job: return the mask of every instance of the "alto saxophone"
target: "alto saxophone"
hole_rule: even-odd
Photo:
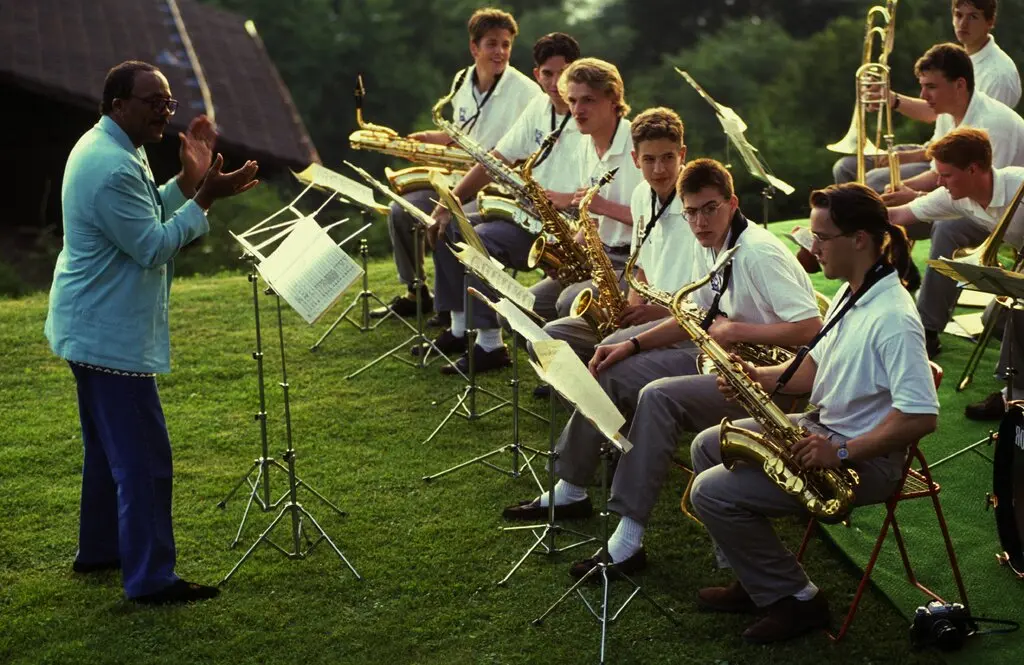
[[[528,198],[542,223],[544,232],[536,239],[530,249],[527,264],[530,269],[540,267],[555,274],[555,278],[564,285],[586,281],[590,276],[589,257],[582,246],[575,241],[575,230],[570,219],[554,207],[545,190],[532,176],[533,166],[543,153],[552,149],[561,131],[556,129],[546,137],[539,148],[520,166],[520,175],[524,184],[524,194]]]
[[[395,171],[386,168],[386,175],[392,188],[400,194],[422,189],[431,189],[430,176],[433,171],[440,171],[457,183],[459,173],[471,169],[474,159],[462,149],[428,143],[401,136],[391,128],[365,122],[362,115],[362,102],[366,92],[360,75],[355,92],[356,102],[356,117],[359,128],[349,135],[350,146],[357,150],[368,150],[402,158],[419,165]],[[465,69],[457,79],[450,94],[444,99],[449,101],[465,78]]]
[[[677,316],[687,316],[695,326],[700,327],[707,314],[707,310],[698,306],[688,299],[678,303],[678,315],[673,309],[673,294],[659,289],[648,283],[643,283],[636,279],[634,273],[640,250],[640,246],[630,256],[625,267],[625,278],[629,288],[638,293],[648,302],[660,305],[671,311]],[[793,358],[795,354],[785,347],[768,345],[756,345],[738,341],[730,351],[755,367],[771,366],[784,363]],[[703,352],[697,359],[698,372],[703,375],[715,373],[716,369],[713,363]],[[702,281],[688,293],[700,288],[707,281]]]
[[[719,435],[723,464],[731,470],[740,460],[760,467],[785,492],[797,498],[813,516],[827,522],[838,522],[845,518],[852,507],[854,496],[853,487],[860,481],[855,471],[848,469],[802,469],[789,452],[793,444],[808,435],[808,431],[793,424],[758,383],[752,380],[724,349],[697,324],[685,307],[685,297],[712,279],[710,275],[681,288],[673,298],[671,309],[677,321],[714,366],[719,377],[727,381],[736,394],[735,399],[763,429],[758,433],[731,425],[725,418],[720,425]]]
[[[574,318],[583,318],[600,338],[605,337],[617,328],[619,316],[627,304],[625,296],[619,286],[619,280],[604,248],[597,226],[592,220],[589,214],[589,207],[598,190],[613,179],[618,169],[616,168],[609,171],[583,195],[579,205],[579,225],[583,238],[583,245],[588,257],[594,288],[585,288],[577,295],[572,304],[570,314]]]

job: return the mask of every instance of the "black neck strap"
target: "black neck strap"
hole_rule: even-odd
[[[550,144],[534,163],[534,169],[542,163],[550,156],[558,139]],[[556,136],[560,137],[572,114],[567,113],[558,127]],[[553,103],[550,110],[551,114],[551,131],[556,131],[556,113]]]
[[[475,91],[479,80],[478,74],[475,65],[472,69],[471,81],[473,96],[476,107],[475,113],[462,124],[459,129],[466,132],[471,131],[477,122],[482,111],[494,92],[504,72],[495,75],[494,80],[489,88],[481,100],[477,100]]]
[[[639,245],[643,244],[657,222],[667,209],[671,206],[675,199],[676,195],[675,189],[673,189],[665,203],[658,208],[659,199],[657,194],[653,188],[651,188],[651,218],[643,230],[642,234],[639,239]]]
[[[779,377],[773,395],[781,390],[784,386],[795,374],[800,365],[809,353],[839,322],[868,291],[888,275],[895,273],[895,268],[886,260],[882,258],[869,269],[860,288],[852,296],[848,289],[843,297],[845,300],[840,308],[833,314],[815,337],[806,345],[800,348],[790,365]]]
[[[712,304],[701,324],[702,328],[707,331],[717,316],[724,313],[720,311],[720,302],[729,285],[731,278],[733,265],[730,261],[723,271],[720,286],[716,291]],[[730,236],[727,249],[732,249],[748,226],[748,221],[737,208],[730,223]]]

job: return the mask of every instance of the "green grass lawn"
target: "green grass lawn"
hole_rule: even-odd
[[[293,428],[299,476],[349,513],[338,518],[307,492],[300,497],[365,579],[359,582],[323,544],[306,560],[290,560],[270,548],[260,548],[224,588],[221,598],[189,607],[142,608],[124,601],[118,576],[75,577],[69,569],[76,545],[81,447],[72,376],[66,365],[51,355],[42,334],[47,299],[41,294],[0,303],[0,498],[0,661],[7,663],[597,663],[598,627],[578,600],[569,600],[540,628],[529,624],[569,586],[568,565],[587,549],[529,560],[504,589],[495,585],[532,541],[528,534],[502,534],[501,507],[538,492],[529,478],[512,479],[476,465],[427,485],[421,477],[511,441],[511,414],[507,408],[474,423],[455,419],[429,444],[420,443],[444,415],[461,381],[390,360],[351,381],[343,377],[409,335],[394,321],[367,335],[342,325],[315,355],[308,350],[343,303],[312,328],[288,309],[284,316]],[[220,511],[216,505],[259,453],[254,335],[249,284],[238,274],[179,280],[172,294],[173,373],[159,380],[176,463],[174,514],[181,576],[210,584],[222,578],[275,513],[251,513],[240,548],[228,549],[244,509],[241,496]],[[848,641],[834,647],[822,633],[770,648],[747,647],[739,637],[749,619],[699,613],[691,601],[697,588],[729,580],[715,569],[705,532],[681,514],[677,503],[687,476],[673,470],[645,538],[652,564],[640,579],[649,593],[675,613],[675,624],[637,600],[609,630],[609,663],[929,663],[938,657],[909,651],[905,618],[878,592],[870,592]],[[859,573],[830,545],[815,539],[806,558],[809,574],[832,599],[837,616],[851,596]],[[271,449],[278,457],[285,444],[273,299],[262,297]],[[397,291],[389,263],[371,266],[371,282],[385,300]],[[548,429],[527,416],[522,422],[525,443],[546,447]],[[961,399],[942,416],[943,435],[959,436]],[[967,345],[953,342],[944,353],[951,375],[966,355]],[[798,542],[804,524],[797,520],[779,523],[788,541]],[[971,398],[992,387],[983,368]],[[494,390],[508,391],[506,374],[484,382]],[[527,395],[534,382],[525,378],[526,406],[545,409]],[[272,473],[275,494],[284,490],[284,475]],[[597,519],[578,526],[597,534]],[[288,548],[286,528],[276,540]]]

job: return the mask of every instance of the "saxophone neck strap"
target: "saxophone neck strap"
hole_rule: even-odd
[[[732,261],[723,270],[719,286],[715,291],[715,295],[711,306],[701,323],[701,328],[707,331],[717,316],[723,313],[720,308],[720,300],[730,284],[733,267]],[[732,249],[748,226],[748,221],[737,208],[730,223],[730,234],[727,249]]]

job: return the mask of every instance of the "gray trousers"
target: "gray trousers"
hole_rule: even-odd
[[[416,248],[414,229],[416,223],[412,216],[396,203],[392,203],[387,220],[389,235],[392,242],[395,263],[400,281],[411,290],[416,277],[416,267],[420,265],[420,279],[424,279],[422,268],[422,259],[424,255],[424,248],[422,243]],[[437,198],[436,192],[431,189],[412,191],[403,197],[417,208],[429,214],[435,205],[431,200]]]
[[[856,181],[857,173],[857,161],[855,155],[848,155],[838,159],[833,166],[834,183],[839,184]],[[867,170],[865,176],[865,185],[881,194],[890,181],[889,168],[871,168],[874,159],[867,157],[866,162]],[[930,162],[913,162],[900,165],[901,180],[906,180],[930,169]],[[898,145],[895,149],[899,152],[921,149],[921,145]]]
[[[772,526],[771,519],[789,515],[809,516],[799,501],[779,488],[759,467],[738,462],[731,472],[722,465],[718,426],[705,429],[692,441],[691,452],[696,476],[691,495],[693,505],[712,538],[719,568],[732,568],[738,580],[758,607],[765,607],[806,587],[809,579],[793,553],[784,546]],[[895,490],[906,454],[899,452],[853,465],[861,479],[855,490],[855,505],[863,505],[884,502]],[[845,438],[825,428],[816,421],[816,413],[789,416],[792,421],[836,441]],[[749,430],[760,431],[759,426],[750,418],[733,423]]]
[[[482,241],[489,254],[507,266],[519,270],[528,270],[527,258],[535,236],[511,222],[485,220],[474,225],[474,229]],[[466,312],[465,302],[468,297],[464,285],[464,267],[454,255],[450,245],[446,242],[435,247],[433,257],[435,269],[435,311],[440,312]],[[466,325],[478,329],[493,329],[499,327],[497,313],[484,303],[477,301],[472,305],[473,317]],[[494,298],[498,297],[478,278],[470,274],[468,284]],[[449,224],[447,228],[448,237],[452,241],[462,240],[455,224]]]
[[[958,297],[959,291],[954,280],[928,267],[925,271],[917,299],[917,305],[924,329],[941,333],[949,321]],[[965,218],[948,220],[936,220],[930,224],[931,249],[929,258],[934,259],[942,257],[951,258],[956,249],[977,246],[989,235],[989,231],[979,223]],[[908,235],[917,238],[923,225],[908,226]]]

